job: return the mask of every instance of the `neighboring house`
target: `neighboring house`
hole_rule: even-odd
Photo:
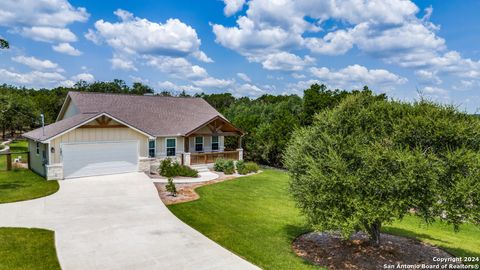
[[[201,98],[169,97],[77,92],[69,92],[55,123],[23,134],[29,141],[30,161],[32,170],[49,179],[59,179],[140,171],[148,172],[157,169],[161,160],[167,158],[172,158],[185,165],[210,164],[218,157],[237,160],[243,158],[243,151],[241,147],[241,139],[243,132],[230,123],[227,119]],[[238,140],[238,149],[226,150],[224,146],[225,136],[236,136]]]

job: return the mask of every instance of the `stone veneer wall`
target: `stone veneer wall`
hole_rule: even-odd
[[[50,165],[46,165],[46,179],[49,180],[59,180],[63,179],[63,165],[61,164],[54,164]]]

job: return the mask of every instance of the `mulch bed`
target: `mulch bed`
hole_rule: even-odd
[[[221,176],[216,179],[210,181],[197,183],[187,183],[175,184],[177,191],[177,196],[173,196],[168,192],[167,192],[165,187],[167,183],[155,183],[158,192],[161,199],[165,205],[169,205],[179,203],[191,201],[198,199],[199,195],[195,191],[196,188],[203,186],[238,178],[238,176],[229,176],[222,173],[217,173]]]
[[[319,265],[332,269],[346,270],[352,269],[437,269],[435,268],[401,268],[401,265],[439,265],[439,269],[450,269],[450,267],[442,268],[442,265],[462,265],[457,262],[440,263],[432,260],[434,257],[439,258],[455,258],[441,249],[413,239],[385,234],[381,234],[381,243],[380,247],[374,247],[368,244],[368,236],[362,233],[357,233],[352,236],[350,240],[343,240],[339,235],[313,232],[299,236],[292,244],[294,250],[296,254],[313,263]]]

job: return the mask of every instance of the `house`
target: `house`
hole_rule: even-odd
[[[171,158],[185,165],[212,164],[217,157],[238,160],[243,158],[243,151],[241,147],[241,138],[244,133],[233,125],[221,114],[201,98],[150,96],[78,92],[69,92],[55,123],[23,134],[29,140],[30,162],[32,170],[48,179],[59,179],[140,171],[148,172],[157,169],[162,159]],[[233,136],[237,138],[238,147],[229,150],[225,148],[225,136]]]

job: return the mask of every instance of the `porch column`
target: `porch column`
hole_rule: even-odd
[[[183,155],[183,160],[184,164],[182,165],[190,166],[191,164],[191,156],[189,152],[184,152]]]
[[[184,150],[185,154],[186,152],[190,152],[189,149],[189,137],[183,137],[184,139]]]
[[[244,149],[240,148],[238,150],[237,148],[238,154],[238,160],[243,160],[243,150]]]
[[[238,149],[242,149],[242,136],[239,136],[238,139]]]

